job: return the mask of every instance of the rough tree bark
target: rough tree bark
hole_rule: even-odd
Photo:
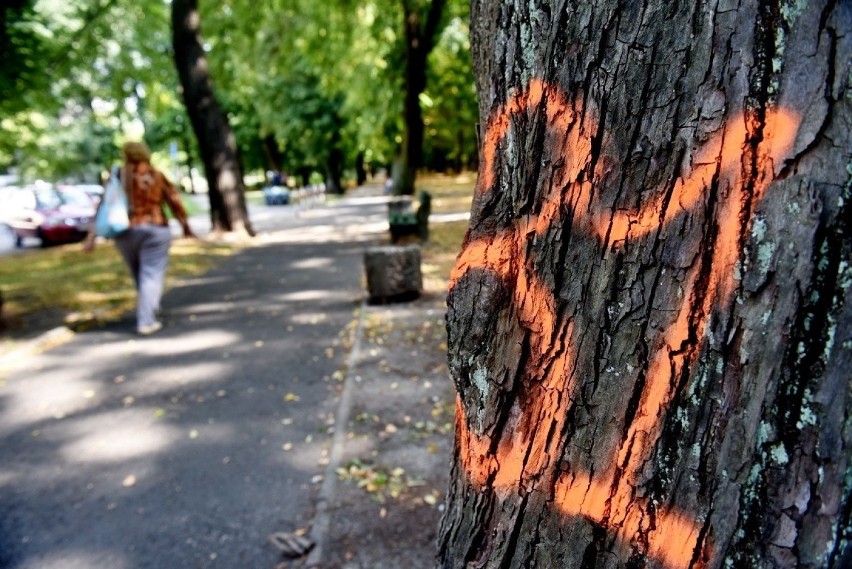
[[[216,100],[201,39],[199,14],[196,0],[173,0],[172,5],[172,22],[174,57],[182,88],[184,101],[198,142],[208,184],[212,228],[214,232],[244,232],[252,235],[253,231],[246,208],[242,167],[238,155],[236,141],[226,116]]]
[[[449,365],[458,392],[457,431],[451,483],[441,529],[439,563],[443,568],[852,567],[852,461],[852,258],[852,4],[828,1],[791,5],[774,2],[537,2],[473,0],[471,22],[481,121],[480,171],[468,234],[454,270],[448,299]]]
[[[399,176],[394,182],[394,195],[414,195],[416,172],[422,163],[424,128],[420,98],[426,86],[428,57],[436,42],[446,0],[430,0],[425,15],[417,5],[417,0],[402,0],[405,38],[404,101],[404,114],[403,139],[400,154]]]

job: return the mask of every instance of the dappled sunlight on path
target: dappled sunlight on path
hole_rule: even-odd
[[[265,536],[274,531],[291,531],[309,522],[313,498],[327,462],[328,418],[334,414],[338,384],[333,378],[343,366],[344,351],[339,334],[346,328],[361,297],[361,248],[374,237],[364,220],[384,218],[386,210],[379,199],[375,205],[344,204],[315,209],[303,217],[284,217],[280,227],[271,227],[256,246],[241,251],[205,276],[184,281],[164,295],[164,330],[151,337],[137,338],[130,318],[73,337],[70,341],[24,361],[0,381],[0,482],[0,546],[14,569],[33,566],[42,569],[136,569],[147,567],[272,567],[276,552],[267,546]]]

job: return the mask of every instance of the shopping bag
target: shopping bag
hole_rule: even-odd
[[[102,199],[102,203],[95,218],[95,231],[98,236],[109,238],[114,238],[126,231],[129,227],[128,202],[127,197],[121,182],[117,175],[112,175],[106,186]]]

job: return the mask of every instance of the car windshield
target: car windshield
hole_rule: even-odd
[[[89,207],[93,205],[91,198],[82,190],[71,188],[67,188],[61,191],[61,200],[67,205],[71,205]]]
[[[63,205],[63,200],[59,192],[54,189],[36,189],[34,192],[38,209],[56,209]]]

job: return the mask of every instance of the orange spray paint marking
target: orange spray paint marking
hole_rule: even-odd
[[[692,160],[694,166],[686,178],[679,178],[676,182],[668,208],[663,212],[662,197],[634,213],[617,212],[609,216],[602,212],[595,214],[594,233],[604,240],[608,233],[610,242],[626,240],[628,235],[635,239],[657,230],[680,211],[687,211],[694,208],[704,195],[705,190],[714,176],[734,182],[740,179],[741,162],[748,138],[745,119],[741,116],[728,122],[721,132],[712,138],[698,150]],[[800,117],[784,109],[768,113],[764,127],[764,140],[761,146],[766,152],[765,165],[771,166],[788,154],[795,139]],[[759,201],[769,184],[765,183],[755,188],[754,198]],[[734,184],[734,188],[743,189]]]
[[[628,432],[627,441],[619,455],[619,464],[623,464],[627,456],[632,457],[626,469],[627,473],[635,473],[647,459],[660,433],[662,417],[669,405],[672,395],[668,378],[679,374],[680,369],[690,363],[682,356],[672,357],[671,353],[677,351],[689,341],[691,312],[688,295],[695,295],[697,268],[687,276],[687,296],[679,311],[676,321],[663,333],[662,347],[655,352],[647,373],[647,385],[636,416]],[[742,166],[740,162],[748,139],[743,120],[731,122],[733,134],[721,145],[712,139],[709,144],[717,149],[721,146],[719,162],[721,171],[731,185],[729,198],[720,206],[718,238],[714,245],[709,278],[697,320],[692,322],[692,328],[696,331],[698,343],[703,341],[705,322],[715,306],[728,305],[734,290],[734,267],[739,257],[740,209],[746,197],[740,173]],[[766,141],[771,143],[769,151],[761,160],[764,168],[770,168],[792,149],[799,117],[785,110],[768,114],[764,131]],[[752,194],[754,202],[761,201],[768,187],[772,171],[764,173],[755,184]],[[691,192],[689,196],[691,207],[698,203],[699,198]],[[635,449],[631,441],[637,437],[644,439]],[[696,181],[691,175],[684,184],[694,186]],[[628,484],[633,482],[632,476],[626,479]],[[728,139],[734,147],[733,151],[728,146]]]
[[[451,289],[469,270],[489,270],[512,288],[512,304],[519,320],[529,333],[532,350],[550,364],[540,381],[527,387],[535,396],[528,399],[520,413],[537,424],[530,429],[508,427],[494,446],[488,435],[478,435],[467,427],[462,401],[457,399],[457,437],[460,459],[474,487],[491,487],[501,499],[520,491],[532,491],[539,479],[553,481],[555,507],[565,516],[583,517],[605,527],[625,544],[644,544],[646,554],[672,569],[688,568],[699,542],[701,525],[692,516],[672,508],[648,508],[647,500],[634,496],[638,474],[653,452],[674,393],[671,379],[692,362],[698,350],[682,351],[685,345],[702,343],[705,325],[714,306],[728,304],[734,289],[733,268],[739,256],[740,218],[747,197],[742,178],[743,160],[750,138],[744,115],[727,123],[723,129],[695,152],[690,173],[676,182],[665,212],[661,198],[633,213],[613,212],[592,204],[588,181],[580,188],[577,177],[590,159],[591,143],[578,124],[570,103],[558,88],[534,79],[526,90],[517,94],[490,118],[484,139],[480,192],[493,190],[495,158],[498,145],[507,135],[513,116],[544,106],[550,129],[560,139],[554,146],[560,153],[562,177],[548,192],[538,214],[495,236],[481,237],[466,244],[451,274]],[[602,241],[616,242],[639,238],[663,228],[681,212],[695,209],[714,177],[727,185],[728,194],[717,214],[718,232],[710,265],[710,280],[698,291],[698,266],[686,276],[684,300],[673,323],[662,333],[647,368],[644,388],[637,411],[607,470],[592,477],[583,472],[555,473],[554,462],[560,457],[559,437],[547,433],[561,433],[571,404],[573,352],[555,347],[552,341],[559,331],[569,346],[573,330],[571,322],[559,323],[553,294],[536,275],[523,247],[528,235],[541,236],[561,219],[563,190],[572,185],[577,189],[574,212],[590,212],[587,220],[577,220]],[[752,202],[759,202],[771,182],[774,168],[791,150],[801,119],[792,112],[780,110],[767,113],[757,159],[759,171],[751,191]],[[542,372],[527,365],[526,376],[536,378]],[[700,309],[695,313],[692,307],[700,297]]]
[[[487,126],[483,144],[483,154],[480,191],[488,191],[493,186],[494,178],[494,162],[498,145],[505,137],[511,125],[511,117],[539,106],[543,99],[546,105],[545,111],[551,128],[559,133],[564,133],[575,120],[575,114],[572,107],[559,89],[553,89],[541,80],[533,79],[526,90],[511,98],[504,107],[493,115],[489,121]],[[582,156],[581,152],[565,153],[566,156]]]

